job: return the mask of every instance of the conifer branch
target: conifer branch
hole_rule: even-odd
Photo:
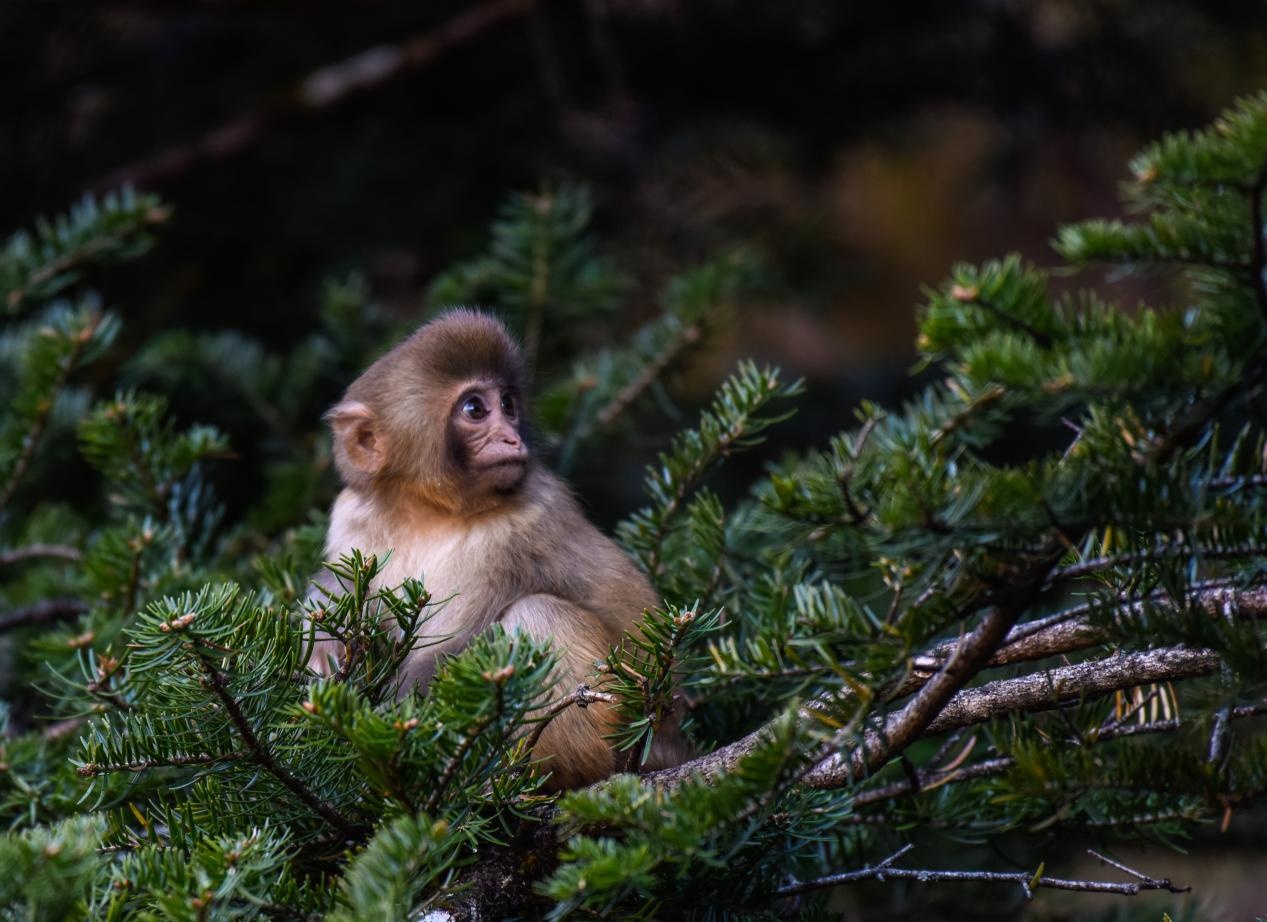
[[[1236,560],[1267,555],[1267,548],[1253,543],[1238,545],[1204,547],[1180,544],[1168,544],[1150,549],[1085,559],[1053,571],[1050,577],[1051,582],[1081,578],[1121,566],[1128,566],[1165,560],[1195,557],[1210,560]]]
[[[886,757],[894,756],[915,740],[1019,712],[1048,709],[1067,701],[1132,687],[1206,675],[1216,671],[1222,660],[1214,651],[1172,647],[1092,661],[959,692],[959,688],[985,667],[1042,658],[1091,646],[1095,641],[1092,626],[1083,620],[1046,620],[1041,632],[1025,633],[1025,625],[1016,629],[1016,640],[1009,645],[1005,626],[999,642],[979,661],[970,653],[977,667],[921,726],[928,697],[916,712],[911,701],[879,729],[867,733],[862,747],[827,758],[804,776],[805,783],[812,787],[836,788],[859,778],[868,765],[872,770]],[[731,769],[767,737],[770,728],[763,727],[705,756],[676,767],[648,773],[642,777],[653,785],[672,788],[692,778],[708,779]],[[1267,618],[1267,587],[1241,591],[1217,587],[1197,593],[1191,601],[1215,613]],[[938,669],[937,676],[946,675],[950,661],[943,658],[950,645],[944,645],[926,659],[917,658],[915,668]],[[967,644],[979,651],[988,635],[985,622],[953,648],[957,651]],[[914,676],[896,690],[895,696],[912,693],[926,681],[927,673]],[[989,633],[997,632],[1006,613],[991,611],[999,620],[989,622]],[[941,680],[942,691],[959,677]]]
[[[678,330],[672,340],[630,381],[594,415],[595,425],[601,429],[607,428],[629,408],[664,372],[687,347],[699,341],[703,333],[698,325],[687,325]]]
[[[908,778],[879,787],[860,791],[852,796],[851,801],[855,807],[867,806],[880,802],[950,784],[955,784],[1003,774],[1012,769],[1017,762],[1010,756],[1001,756],[961,766],[925,769],[918,772],[914,780]],[[1141,723],[1122,723],[1078,734],[1069,744],[1081,746],[1146,735],[1172,733],[1189,724],[1178,717]],[[1267,705],[1233,707],[1227,710],[1228,721],[1259,717],[1267,714]]]
[[[155,196],[135,193],[130,187],[107,193],[99,200],[88,194],[72,206],[68,213],[51,220],[38,220],[34,234],[20,232],[14,235],[0,251],[0,291],[5,295],[0,310],[15,314],[28,304],[51,296],[73,281],[77,270],[86,263],[128,258],[146,251],[152,243],[150,231],[167,220],[170,212]]]
[[[160,768],[196,766],[238,761],[251,756],[251,750],[243,749],[222,754],[198,753],[200,754],[175,755],[163,758],[141,759],[132,762],[104,764],[86,763],[78,767],[76,771],[81,777],[87,777],[124,772],[139,773]]]
[[[979,296],[971,298],[971,302],[982,308],[988,313],[1002,321],[1005,325],[1014,327],[1027,335],[1042,349],[1050,349],[1053,342],[1051,335],[1039,329],[1032,324],[998,306],[991,301]]]
[[[504,685],[505,677],[494,675],[489,679],[495,683],[496,691],[493,707],[490,712],[467,729],[462,740],[446,762],[440,776],[423,807],[422,813],[432,815],[441,803],[468,752],[472,749],[476,741],[503,713],[505,701],[504,694]]]
[[[220,702],[253,759],[318,815],[348,839],[354,839],[364,830],[341,814],[330,804],[322,800],[278,761],[271,751],[259,738],[213,662],[204,654],[195,648],[194,652],[205,676],[205,684]]]
[[[1239,381],[1215,394],[1204,396],[1176,421],[1172,428],[1149,442],[1146,450],[1138,453],[1137,460],[1141,463],[1165,463],[1181,448],[1205,431],[1212,421],[1237,404],[1257,399],[1262,393],[1264,381],[1267,376],[1267,367],[1259,366],[1243,381]]]
[[[46,398],[31,422],[30,427],[7,481],[0,490],[0,512],[6,508],[16,492],[32,461],[42,439],[53,410],[56,396],[61,392],[87,344],[91,341],[101,323],[102,315],[98,314],[89,319],[84,328],[72,337],[70,348],[66,355],[62,357],[55,377],[49,384]]]
[[[1032,604],[1059,552],[1053,549],[1042,552],[1029,571],[1017,575],[1009,596],[989,610],[975,629],[957,644],[954,652],[903,708],[878,731],[866,731],[862,745],[848,754],[838,753],[828,757],[811,769],[802,780],[814,787],[827,777],[837,784],[863,777],[902,752],[916,740],[927,734],[949,705],[958,698],[957,694],[989,661],[1021,614]]]

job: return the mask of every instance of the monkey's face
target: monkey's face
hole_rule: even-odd
[[[498,383],[480,383],[465,387],[454,402],[450,415],[450,440],[454,458],[472,487],[481,493],[508,493],[516,489],[524,478],[530,455],[520,431],[521,413],[519,398],[514,391]]]

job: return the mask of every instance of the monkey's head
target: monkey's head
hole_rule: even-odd
[[[494,507],[516,492],[527,472],[531,458],[523,436],[522,355],[503,325],[492,316],[468,309],[454,309],[421,327],[403,342],[374,362],[348,389],[343,399],[326,414],[333,431],[335,464],[347,486],[363,491],[400,486],[432,506],[453,512],[475,511]]]

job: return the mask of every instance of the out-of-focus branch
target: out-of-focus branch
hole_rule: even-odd
[[[0,613],[0,633],[7,631],[29,626],[47,624],[73,619],[87,611],[89,607],[77,599],[49,599],[37,602],[27,606]]]
[[[82,553],[76,548],[62,545],[32,544],[0,552],[0,567],[10,566],[30,560],[51,558],[74,562],[82,560]]]
[[[268,126],[287,114],[324,109],[338,103],[359,90],[375,87],[405,72],[431,64],[449,50],[467,44],[495,25],[526,13],[537,5],[538,0],[489,0],[455,16],[437,28],[397,44],[372,47],[343,60],[315,70],[297,83],[295,89],[212,129],[196,140],[171,146],[151,157],[122,167],[98,182],[96,188],[107,189],[129,184],[144,187],[185,172],[201,162],[233,156],[257,142]]]

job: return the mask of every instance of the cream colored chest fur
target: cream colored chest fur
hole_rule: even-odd
[[[336,499],[326,546],[326,557],[333,559],[354,549],[381,557],[390,551],[388,562],[376,581],[376,586],[397,586],[406,578],[421,579],[435,602],[450,600],[437,610],[427,628],[427,634],[454,633],[460,624],[464,637],[487,626],[512,598],[493,598],[489,590],[494,585],[510,588],[505,579],[487,571],[487,561],[508,559],[504,547],[531,524],[511,514],[487,519],[460,519],[413,511],[403,505],[387,510],[373,504],[347,489]]]

